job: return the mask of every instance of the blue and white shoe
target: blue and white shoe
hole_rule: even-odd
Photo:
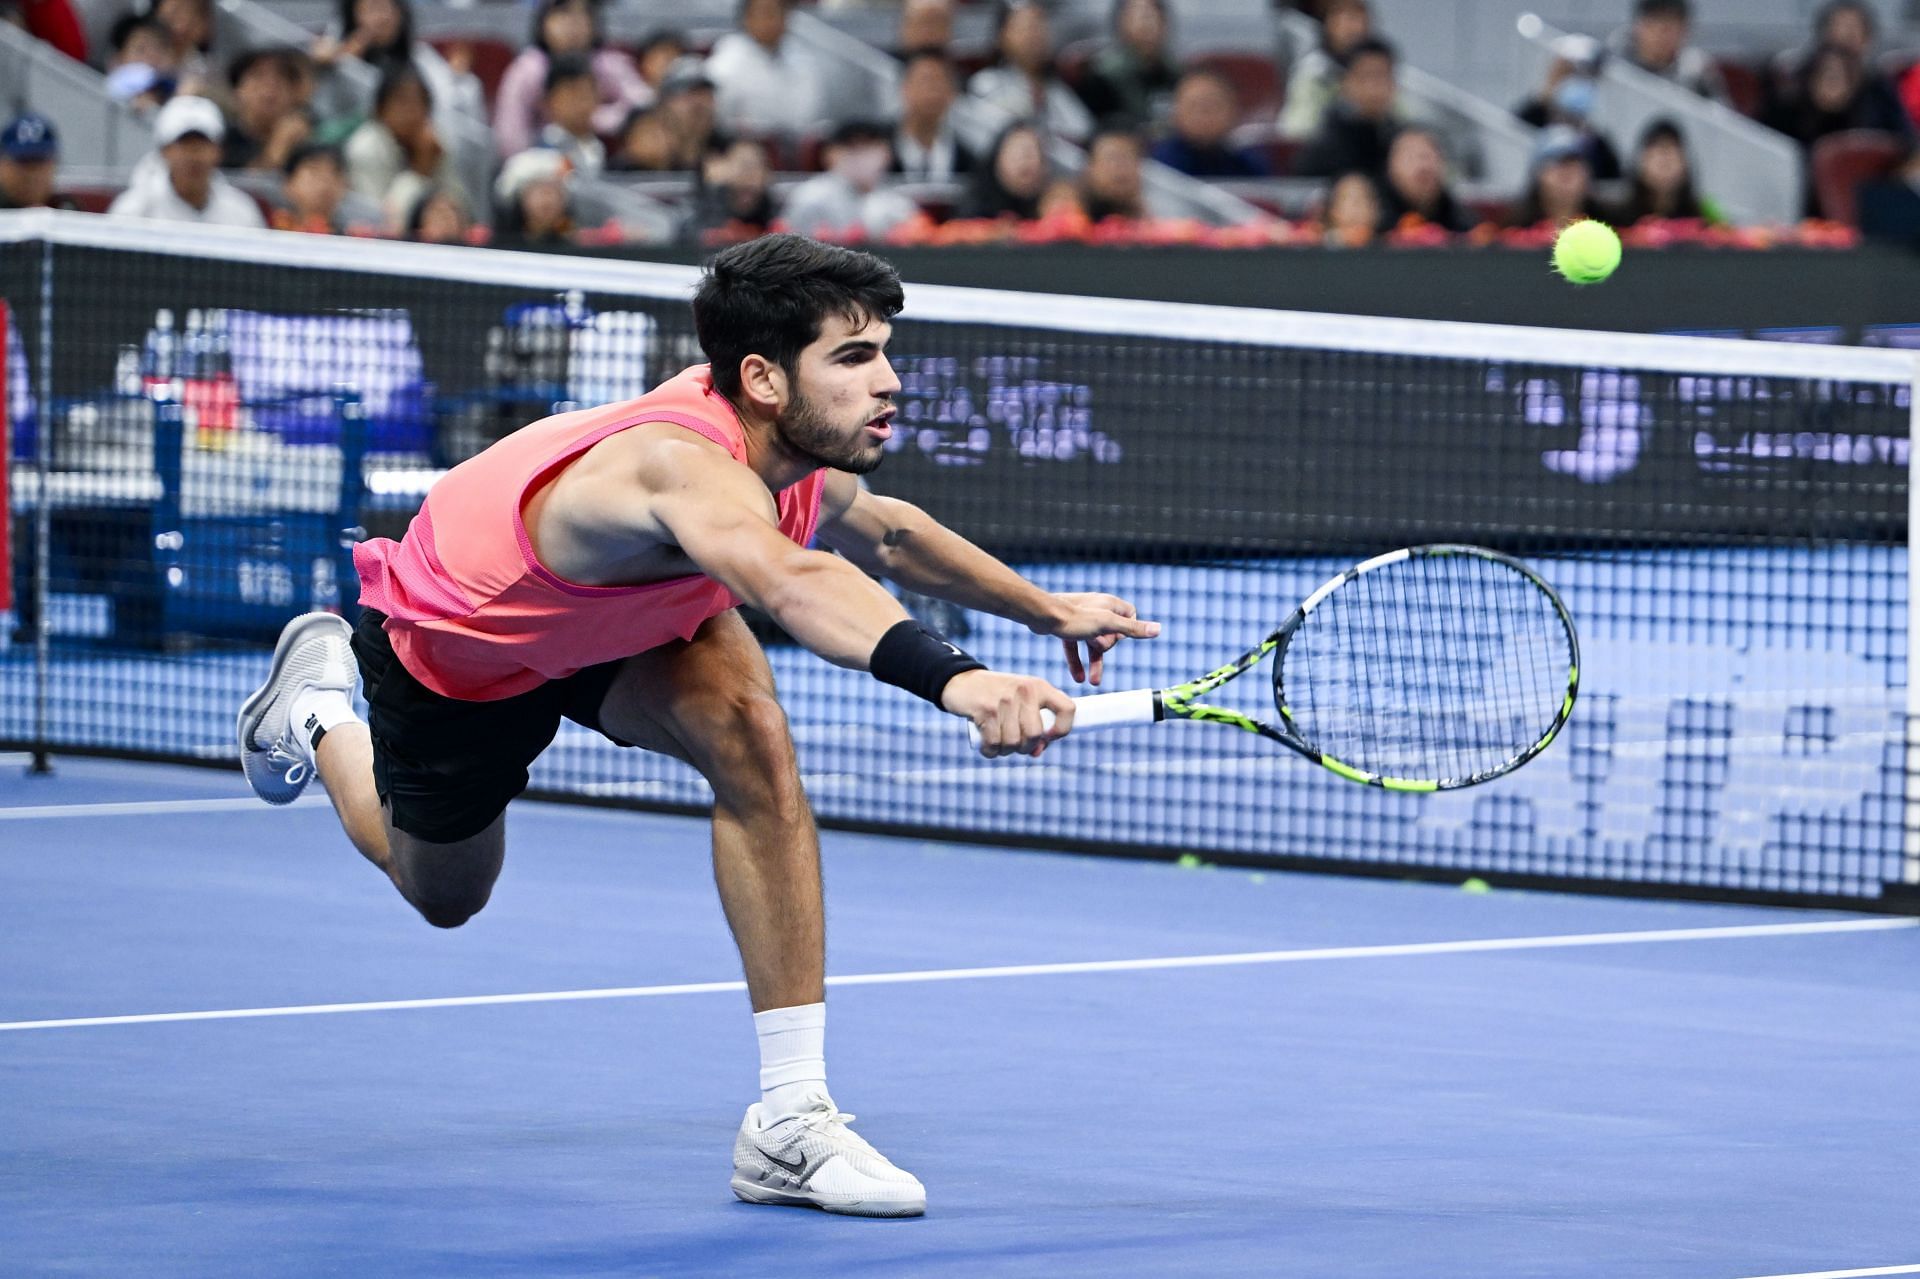
[[[310,730],[290,723],[291,706],[300,694],[311,688],[335,689],[352,698],[359,672],[350,645],[352,631],[344,619],[329,612],[304,614],[287,624],[277,641],[267,681],[244,702],[237,717],[237,738],[243,770],[254,793],[269,804],[289,804],[303,792],[315,772]]]
[[[855,1116],[839,1112],[830,1097],[821,1092],[799,1113],[769,1119],[758,1102],[748,1108],[735,1144],[732,1188],[737,1198],[750,1203],[818,1208],[831,1213],[876,1217],[910,1217],[924,1214],[927,1194],[918,1179],[896,1167],[848,1127]]]

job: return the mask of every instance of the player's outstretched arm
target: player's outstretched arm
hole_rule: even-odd
[[[1070,672],[1076,681],[1101,683],[1104,653],[1122,638],[1151,638],[1159,634],[1159,623],[1141,620],[1130,602],[1104,593],[1055,593],[1046,591],[912,504],[867,492],[851,474],[835,473],[829,477],[818,537],[867,572],[891,579],[913,591],[1011,619],[1038,633],[1062,639]]]
[[[989,671],[948,642],[919,626],[884,588],[843,558],[795,545],[778,529],[773,499],[754,474],[711,446],[690,441],[656,448],[645,476],[649,509],[643,520],[681,549],[706,574],[769,615],[803,647],[834,664],[869,672],[972,721],[981,732],[983,755],[1036,754],[1071,729],[1074,701],[1043,680]]]

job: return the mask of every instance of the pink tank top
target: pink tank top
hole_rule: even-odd
[[[725,587],[706,576],[688,576],[635,586],[582,586],[563,580],[539,562],[525,527],[522,508],[529,493],[597,442],[639,424],[665,422],[689,428],[746,461],[744,431],[732,406],[713,389],[708,365],[693,366],[639,399],[549,417],[515,432],[453,469],[435,483],[402,540],[374,539],[355,547],[354,560],[362,585],[360,602],[387,615],[386,632],[402,665],[425,686],[447,697],[471,701],[501,700],[590,667],[692,636],[702,623],[739,603]],[[816,527],[825,474],[818,471],[777,494],[778,526],[795,544],[806,545]]]

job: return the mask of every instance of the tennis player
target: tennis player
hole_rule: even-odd
[[[237,722],[241,760],[252,789],[268,803],[290,803],[317,772],[351,841],[432,925],[456,928],[485,906],[504,859],[504,811],[565,717],[625,744],[690,762],[711,783],[714,875],[744,967],[760,1043],[762,1100],[748,1107],[734,1147],[733,1190],[740,1199],[876,1217],[923,1213],[925,1189],[857,1136],[828,1093],[824,1065],[824,925],[817,836],[767,659],[735,609],[743,601],[763,610],[812,653],[918,695],[979,727],[984,755],[1038,754],[1073,726],[1073,700],[1043,680],[993,672],[912,619],[870,572],[967,608],[987,610],[1063,640],[1071,676],[1098,684],[1105,652],[1122,637],[1150,638],[1160,629],[1113,595],[1047,593],[910,504],[868,493],[856,479],[881,463],[900,385],[884,353],[904,292],[893,268],[868,254],[777,234],[725,250],[710,262],[692,303],[698,339],[711,364],[691,367],[639,399],[547,418],[512,434],[441,478],[400,542],[376,539],[356,548],[362,610],[357,628],[328,613],[298,617],[281,633],[267,682],[243,703]],[[364,682],[370,722],[354,716],[355,678]]]

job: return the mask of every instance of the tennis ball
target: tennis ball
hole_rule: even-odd
[[[1595,220],[1579,220],[1563,228],[1555,240],[1552,256],[1553,266],[1564,278],[1576,284],[1590,284],[1606,280],[1619,265],[1622,252],[1620,240],[1612,228]]]
[[[1202,859],[1195,854],[1187,853],[1179,857],[1176,864],[1183,869],[1201,869],[1205,864]]]
[[[1464,881],[1461,885],[1462,891],[1474,894],[1485,894],[1491,891],[1490,885],[1484,880],[1477,877],[1472,877]]]

